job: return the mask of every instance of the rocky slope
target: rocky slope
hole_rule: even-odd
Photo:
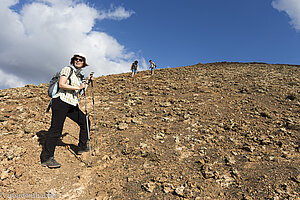
[[[29,85],[22,88],[0,90],[0,139],[1,143],[0,156],[0,195],[3,199],[10,197],[46,197],[60,199],[221,199],[299,199],[300,193],[300,72],[299,66],[285,65],[273,65],[261,63],[225,63],[200,64],[192,66],[157,70],[155,76],[150,76],[150,71],[141,71],[134,80],[129,73],[97,77],[94,86],[96,118],[96,132],[95,130],[91,87],[87,92],[87,107],[92,124],[91,141],[93,146],[91,166],[89,153],[78,156],[73,151],[78,139],[78,127],[71,120],[66,120],[62,137],[55,152],[56,160],[62,164],[61,168],[51,170],[40,165],[39,157],[42,147],[44,135],[50,125],[51,113],[44,113],[50,100],[47,96],[47,84]],[[84,112],[84,99],[79,104]]]

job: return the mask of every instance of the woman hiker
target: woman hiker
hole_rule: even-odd
[[[64,67],[60,72],[59,85],[59,90],[57,94],[53,96],[52,101],[52,115],[51,126],[46,135],[45,142],[40,157],[43,166],[51,168],[58,168],[61,166],[54,158],[54,154],[58,139],[61,137],[62,133],[63,127],[66,117],[68,117],[75,122],[80,126],[79,140],[77,154],[81,154],[84,152],[88,152],[89,148],[87,146],[88,137],[86,117],[84,113],[79,109],[78,102],[78,96],[81,90],[86,88],[86,84],[84,81],[84,74],[82,68],[88,66],[86,58],[83,54],[77,53],[72,57],[70,62],[71,66]]]

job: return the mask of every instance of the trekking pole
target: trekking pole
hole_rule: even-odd
[[[89,147],[90,156],[91,164],[91,168],[92,166],[92,162],[91,147],[90,137],[89,130],[89,124],[87,112],[86,97],[85,93],[86,87],[83,91],[85,103],[85,108],[86,116],[87,130],[88,135]]]
[[[94,120],[95,126],[94,124],[95,128],[95,140],[97,145],[97,137],[96,133],[97,133],[96,125],[96,121],[95,108],[94,95],[94,91],[93,87],[94,89],[93,84],[94,86],[92,78],[94,73],[95,72],[91,72],[90,76],[91,78],[90,79],[92,90],[92,96],[93,106],[94,116]]]

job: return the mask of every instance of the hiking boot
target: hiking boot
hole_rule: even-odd
[[[77,155],[80,155],[85,152],[89,152],[89,148],[87,147],[79,147],[78,152],[77,150]]]
[[[43,168],[44,167],[53,168],[57,168],[61,167],[61,163],[60,165],[56,160],[55,162],[54,157],[50,157],[47,161],[43,162],[42,163]]]

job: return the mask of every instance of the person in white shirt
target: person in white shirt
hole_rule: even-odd
[[[149,60],[150,64],[149,70],[150,68],[151,71],[151,75],[154,75],[154,69],[156,68],[156,64],[151,60]]]

